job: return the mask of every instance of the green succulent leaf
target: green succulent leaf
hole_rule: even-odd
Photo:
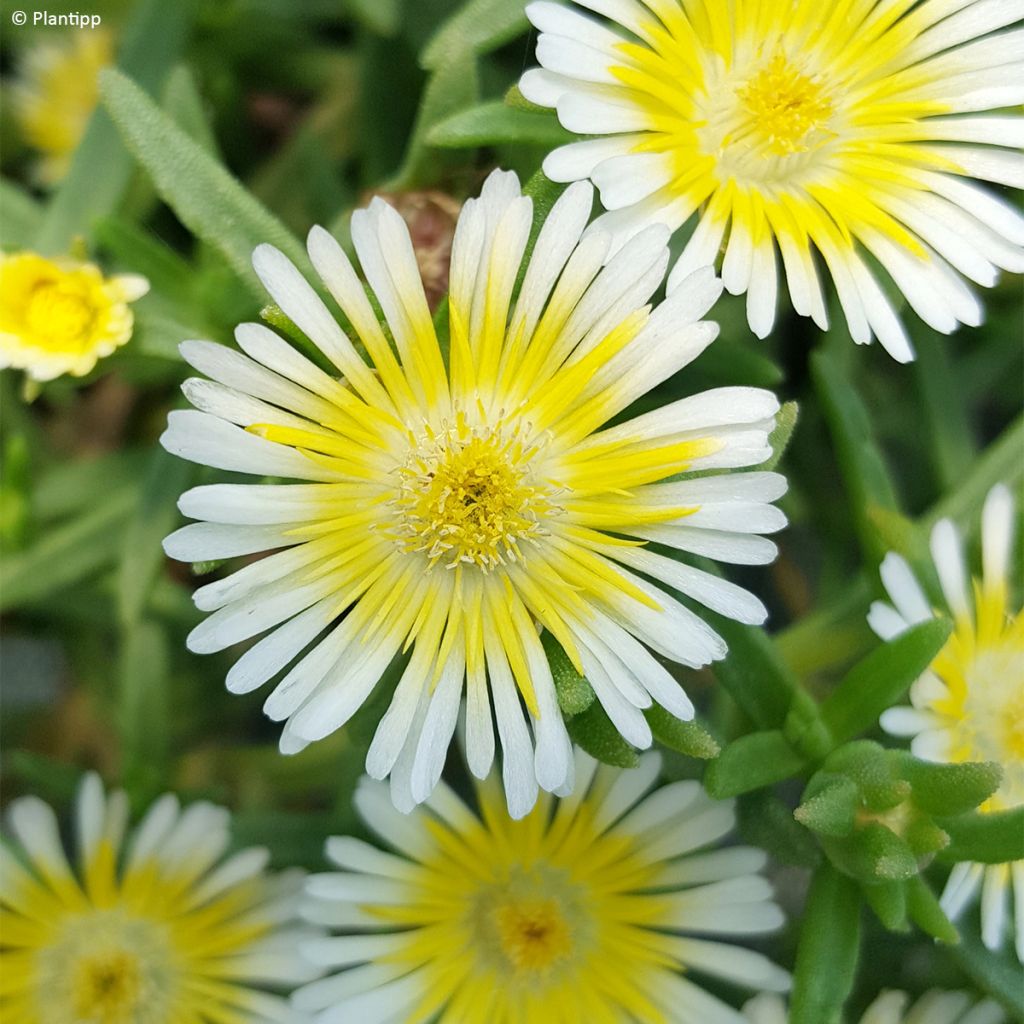
[[[846,776],[833,776],[824,780],[808,798],[807,794],[793,815],[801,824],[815,832],[836,837],[848,836],[853,832],[860,801],[860,793],[855,783]]]
[[[666,747],[688,756],[704,760],[716,757],[721,749],[718,743],[705,728],[695,721],[683,721],[676,718],[663,708],[655,705],[644,711],[646,718],[655,739]]]
[[[808,868],[815,868],[822,860],[821,850],[811,833],[794,818],[792,809],[770,790],[761,790],[740,796],[737,802],[739,832],[745,841],[766,850],[774,859],[782,863]]]
[[[571,739],[585,751],[602,763],[621,768],[632,768],[638,766],[639,758],[637,751],[624,740],[599,703],[595,700],[587,709],[568,719],[566,725]]]
[[[971,813],[941,820],[941,825],[950,838],[950,844],[939,856],[940,860],[951,863],[964,861],[995,864],[1024,860],[1024,806],[1003,812]]]
[[[771,730],[752,733],[741,737],[726,746],[718,757],[708,765],[704,778],[705,786],[712,796],[722,799],[768,786],[797,774],[805,768],[805,762],[790,746],[780,730]]]
[[[843,1006],[851,991],[860,948],[861,904],[856,884],[825,863],[815,871],[807,901],[796,959],[790,1015],[790,1024],[832,1024],[838,1020]]]
[[[947,764],[925,761],[906,755],[902,770],[904,776],[913,787],[915,803],[930,814],[944,816],[955,816],[973,809],[982,803],[998,789],[1002,779],[1002,771],[998,764],[986,762]]]
[[[906,889],[908,918],[920,929],[927,934],[949,945],[956,945],[960,940],[958,932],[943,911],[938,901],[922,877],[918,875],[905,882]]]
[[[437,123],[426,135],[427,144],[443,148],[471,148],[508,143],[530,144],[554,147],[572,141],[575,137],[561,126],[553,112],[535,113],[509,106],[501,101],[490,101],[459,112]]]
[[[951,630],[951,624],[942,618],[916,625],[893,641],[881,645],[853,668],[824,702],[821,708],[822,719],[837,743],[845,742],[873,726],[882,712],[900,699],[910,685],[928,666],[943,647]]]
[[[435,70],[454,58],[490,52],[527,30],[529,26],[521,0],[468,0],[439,30],[429,42],[421,56],[422,67]]]
[[[588,680],[578,673],[562,647],[550,632],[544,631],[540,637],[553,677],[556,693],[562,713],[568,718],[585,712],[594,702],[595,694]]]
[[[862,886],[862,892],[869,906],[886,929],[892,931],[905,931],[910,929],[907,915],[907,905],[906,884],[901,881],[891,881]]]

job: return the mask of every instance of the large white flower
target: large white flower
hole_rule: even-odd
[[[0,842],[0,1015],[7,1024],[186,1024],[202,1021],[219,1024],[298,1024],[285,995],[296,985],[320,974],[297,950],[300,942],[314,938],[319,930],[299,922],[297,912],[304,875],[300,870],[267,875],[268,851],[252,847],[225,857],[229,844],[229,812],[204,802],[183,809],[171,793],[158,799],[125,841],[129,803],[121,790],[106,796],[98,777],[90,773],[82,781],[75,808],[76,860],[69,864],[54,811],[35,796],[17,799],[8,810],[9,821],[19,849]]]
[[[543,169],[557,182],[592,178],[609,213],[598,223],[621,239],[654,222],[677,229],[696,215],[696,227],[669,280],[669,292],[697,267],[716,261],[723,246],[722,275],[728,291],[746,294],[750,327],[762,338],[770,332],[775,318],[780,253],[793,307],[825,329],[828,322],[815,251],[831,276],[854,341],[867,344],[874,334],[898,361],[914,357],[905,331],[873,268],[879,263],[923,321],[942,332],[981,322],[981,307],[963,278],[991,287],[1001,269],[1024,271],[1024,219],[1011,205],[971,182],[972,177],[1024,188],[1024,117],[983,112],[1024,102],[1024,33],[998,31],[1024,17],[1020,3],[995,0],[929,0],[916,4],[867,0],[853,4],[803,0],[576,0],[576,4],[611,19],[611,25],[547,1],[528,5],[528,16],[541,32],[536,53],[543,68],[526,71],[520,86],[527,99],[556,109],[564,127],[584,135],[605,136],[564,146],[548,156]]]
[[[931,550],[945,602],[955,624],[954,633],[930,667],[910,688],[911,707],[891,708],[882,714],[881,724],[890,734],[912,737],[911,749],[918,757],[943,762],[994,761],[1003,768],[1003,785],[981,810],[996,811],[1024,806],[1024,612],[1013,604],[1014,581],[1010,573],[1014,540],[1015,507],[1009,489],[999,484],[987,496],[982,515],[982,577],[969,578],[958,531],[949,519],[938,522],[931,535]],[[991,950],[1002,945],[1009,915],[1008,903],[1011,887],[1016,893],[1016,950],[1024,963],[1024,861],[998,865],[962,863],[953,868],[941,902],[948,915],[955,917],[982,889],[982,939]],[[874,602],[868,619],[875,632],[886,641],[936,614],[905,559],[891,552],[882,563],[880,575],[893,604]]]
[[[494,713],[510,810],[519,817],[533,806],[539,788],[566,793],[572,786],[573,755],[538,631],[548,630],[591,685],[620,733],[640,748],[653,740],[642,710],[656,702],[683,719],[694,712],[680,685],[651,652],[692,668],[725,656],[725,642],[665,587],[743,622],[763,622],[766,610],[755,597],[718,577],[647,548],[644,541],[728,562],[761,564],[774,558],[775,544],[757,534],[779,530],[786,519],[771,503],[786,490],[783,477],[770,472],[702,475],[764,462],[778,403],[766,390],[728,387],[682,399],[610,427],[607,422],[697,356],[715,338],[717,327],[700,321],[722,287],[706,267],[657,308],[648,304],[668,265],[667,230],[656,227],[640,235],[606,265],[611,239],[599,231],[580,241],[593,201],[586,183],[570,187],[549,213],[513,302],[533,213],[514,175],[496,171],[459,217],[452,253],[449,352],[444,356],[427,309],[406,226],[394,209],[379,200],[352,217],[352,242],[387,324],[382,328],[359,278],[337,242],[320,227],[309,233],[309,257],[368,355],[365,362],[331,311],[283,254],[266,245],[256,250],[253,265],[273,298],[336,370],[328,374],[263,325],[244,324],[235,332],[244,354],[205,341],[184,344],[184,358],[213,380],[188,380],[184,391],[200,411],[173,412],[162,444],[173,453],[223,470],[308,481],[300,484],[216,484],[186,492],[179,507],[197,522],[167,538],[166,551],[182,561],[221,559],[279,550],[195,592],[197,606],[212,613],[188,638],[192,651],[214,652],[267,632],[235,665],[226,680],[230,691],[248,693],[284,671],[264,707],[270,718],[286,721],[281,748],[291,753],[339,728],[360,708],[392,660],[412,650],[369,752],[366,770],[377,779],[391,774],[393,797],[406,810],[426,798],[438,780],[465,694],[468,760],[474,775],[486,777],[495,755]]]
[[[477,786],[479,811],[471,809],[442,782],[425,804],[406,817],[395,810],[381,784],[366,780],[357,792],[356,803],[368,826],[394,850],[387,853],[351,836],[328,839],[326,856],[342,870],[310,877],[304,913],[311,922],[344,930],[345,935],[304,943],[303,950],[317,964],[336,972],[295,992],[295,1006],[325,1024],[357,1020],[362,1024],[419,1024],[439,1020],[476,1024],[639,1024],[744,1024],[740,1013],[700,986],[704,975],[754,990],[786,991],[790,976],[766,957],[738,944],[734,938],[763,934],[781,927],[783,917],[761,872],[767,856],[753,847],[716,848],[736,821],[733,802],[714,802],[692,779],[654,788],[661,759],[646,754],[637,769],[620,771],[577,752],[578,791],[563,801],[544,796],[527,818],[513,822],[506,813],[494,779]]]

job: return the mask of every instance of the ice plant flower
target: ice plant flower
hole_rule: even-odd
[[[1007,487],[997,484],[988,494],[982,513],[982,577],[969,579],[958,531],[948,519],[935,524],[931,537],[931,552],[947,608],[956,630],[927,671],[910,688],[911,707],[889,708],[880,719],[884,729],[894,735],[911,737],[911,751],[921,758],[944,762],[991,761],[1003,769],[1003,784],[981,811],[1003,811],[1024,805],[1024,613],[1013,597],[1021,581],[1010,579],[1015,527],[1015,504]],[[963,863],[954,866],[941,901],[946,914],[955,918],[981,889],[982,940],[992,950],[1002,946],[1007,923],[1009,889],[1015,891],[1015,932],[1017,956],[1024,962],[1024,861],[995,865]],[[881,577],[892,603],[875,602],[868,619],[875,632],[886,641],[936,614],[906,561],[891,552],[881,564]]]
[[[670,292],[696,268],[715,261],[723,248],[722,277],[731,294],[746,293],[749,326],[763,338],[775,323],[779,253],[794,309],[826,329],[828,321],[814,250],[833,280],[853,340],[866,344],[874,337],[900,362],[914,358],[910,341],[871,264],[878,262],[922,320],[941,332],[981,322],[981,307],[962,277],[990,287],[1001,269],[1024,271],[1024,217],[971,178],[1024,187],[1024,117],[981,113],[1024,102],[1021,31],[996,32],[1022,18],[1018,3],[929,0],[919,4],[871,1],[843,4],[806,0],[758,0],[737,5],[708,0],[575,0],[576,5],[606,16],[611,24],[549,2],[529,4],[527,14],[540,33],[536,54],[542,67],[525,72],[519,87],[530,101],[556,109],[561,123],[571,131],[601,137],[570,144],[549,154],[543,169],[557,182],[592,178],[609,213],[598,222],[621,239],[656,221],[677,229],[695,217],[696,227],[669,279]]]
[[[126,840],[128,801],[120,790],[106,796],[97,775],[84,777],[75,807],[76,859],[69,864],[54,811],[35,796],[17,799],[7,813],[16,844],[0,843],[0,1015],[10,1024],[175,1024],[204,1020],[227,1024],[278,1024],[295,1021],[286,993],[319,973],[296,951],[296,945],[318,934],[296,916],[305,875],[298,871],[266,875],[267,851],[253,848],[223,858],[229,844],[229,812],[204,802],[183,809],[171,793],[158,799]]]
[[[860,1024],[1005,1024],[1006,1016],[1002,1008],[990,999],[979,1000],[968,992],[928,990],[909,1006],[910,998],[905,992],[888,990],[883,992],[868,1006],[860,1020]],[[744,1007],[745,1018],[752,1024],[788,1024],[789,1018],[784,1002],[777,996],[765,992],[749,1001]]]
[[[132,335],[134,318],[128,304],[145,295],[150,285],[140,275],[117,275],[106,279],[96,265],[69,260],[53,261],[31,252],[0,254],[0,368],[24,369],[33,380],[46,381],[64,374],[81,377],[91,371],[98,361],[126,343]]]
[[[474,1024],[606,1022],[613,1024],[740,1024],[739,1013],[702,988],[694,973],[757,990],[786,991],[790,976],[762,955],[736,944],[733,937],[765,934],[781,926],[783,917],[760,870],[767,857],[751,847],[716,848],[735,823],[733,803],[712,801],[694,780],[655,788],[660,758],[644,754],[637,769],[615,770],[577,752],[578,787],[573,796],[559,800],[545,795],[525,820],[509,819],[494,779],[477,785],[478,811],[470,808],[442,782],[425,804],[406,817],[393,808],[381,783],[363,780],[355,799],[366,824],[392,848],[388,853],[352,836],[328,839],[327,857],[342,870],[310,877],[303,913],[312,922],[346,930],[344,936],[305,942],[303,950],[317,965],[336,972],[295,991],[295,1007],[322,1020],[399,1021],[416,1024],[442,1019]]]
[[[212,613],[187,639],[193,652],[214,652],[271,630],[238,660],[226,679],[230,691],[251,692],[297,659],[269,696],[264,711],[284,724],[281,749],[291,753],[337,729],[362,705],[394,658],[412,649],[368,753],[367,770],[376,779],[391,774],[393,797],[404,809],[424,800],[439,779],[465,691],[468,762],[476,777],[487,776],[495,753],[494,712],[510,811],[520,817],[534,805],[538,789],[565,791],[573,785],[571,748],[538,632],[547,628],[593,688],[612,721],[634,746],[649,747],[652,736],[642,710],[655,701],[680,718],[693,717],[692,703],[651,650],[685,666],[700,666],[725,655],[725,643],[659,583],[745,622],[763,621],[764,605],[731,583],[643,547],[644,540],[729,562],[764,563],[775,555],[773,542],[755,534],[781,529],[785,517],[770,503],[786,489],[782,476],[766,472],[681,478],[690,471],[744,467],[764,462],[778,401],[766,390],[723,388],[674,402],[610,428],[606,422],[697,356],[718,333],[714,324],[699,322],[721,290],[710,269],[699,272],[656,310],[646,304],[663,277],[668,257],[663,227],[644,232],[606,264],[610,239],[600,231],[579,242],[593,202],[587,182],[566,190],[542,229],[514,305],[511,298],[531,226],[531,205],[511,173],[495,172],[458,218],[450,275],[450,346],[447,365],[431,322],[406,226],[396,211],[379,199],[352,217],[353,244],[396,346],[394,352],[342,247],[321,227],[309,233],[309,257],[370,357],[371,369],[316,292],[282,254],[268,245],[256,249],[253,266],[274,300],[343,377],[324,372],[265,326],[244,323],[235,333],[243,354],[205,341],[183,344],[183,357],[213,380],[188,380],[183,389],[199,411],[174,411],[162,444],[179,456],[227,470],[309,481],[300,485],[230,484],[202,486],[182,495],[181,511],[198,521],[167,538],[169,555],[190,562],[283,549],[195,592],[197,606]]]
[[[63,178],[98,101],[98,77],[100,70],[113,62],[113,43],[109,33],[100,28],[78,31],[60,42],[48,42],[35,45],[28,49],[22,60],[18,77],[9,88],[12,110],[26,143],[40,153],[37,171],[40,184],[53,185]]]

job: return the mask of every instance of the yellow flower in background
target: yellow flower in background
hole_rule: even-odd
[[[1013,206],[973,183],[972,178],[1024,188],[1024,117],[987,112],[1024,103],[1023,30],[998,31],[1021,21],[1020,3],[979,0],[841,0],[575,0],[575,7],[542,2],[527,6],[528,17],[540,31],[536,54],[542,67],[525,72],[520,89],[531,102],[556,109],[565,128],[593,138],[556,149],[544,162],[545,172],[557,182],[592,178],[609,212],[597,222],[622,240],[654,222],[677,229],[695,217],[693,234],[669,279],[669,292],[695,268],[721,260],[723,282],[731,294],[746,293],[749,325],[762,338],[773,328],[779,286],[778,255],[796,312],[826,329],[828,321],[817,256],[832,279],[853,340],[867,344],[874,336],[900,362],[914,357],[896,309],[879,284],[878,263],[924,322],[942,333],[981,322],[982,308],[963,278],[989,288],[1001,269],[1024,272],[1024,219]],[[580,13],[577,6],[607,17],[604,22]]]
[[[18,78],[10,87],[10,97],[14,114],[26,142],[40,153],[37,172],[40,183],[52,186],[66,174],[72,156],[82,137],[89,119],[98,102],[98,72],[113,62],[113,44],[111,34],[101,29],[79,31],[59,41],[34,45],[23,57]]]
[[[442,783],[424,805],[405,816],[392,807],[382,784],[364,779],[355,800],[365,823],[392,849],[388,853],[352,836],[328,839],[326,854],[339,870],[310,877],[302,913],[310,922],[344,930],[344,935],[303,943],[304,954],[333,973],[295,991],[294,1006],[319,1021],[488,1024],[743,1024],[739,1013],[703,985],[705,977],[755,991],[785,992],[791,983],[787,972],[740,941],[776,931],[785,920],[761,871],[768,858],[762,851],[748,846],[719,847],[736,823],[733,801],[712,801],[694,779],[656,787],[661,758],[648,753],[635,769],[619,770],[576,752],[577,792],[562,801],[545,795],[525,820],[508,818],[496,779],[477,785],[478,812]]]
[[[0,1011],[5,1024],[277,1024],[294,1021],[285,996],[291,988],[319,974],[297,951],[298,943],[317,937],[317,930],[297,920],[303,872],[265,873],[268,851],[251,847],[225,857],[230,843],[229,812],[204,801],[183,809],[171,793],[158,799],[126,840],[128,805],[123,791],[106,795],[98,777],[91,773],[82,781],[75,807],[77,862],[73,867],[66,857],[55,812],[37,797],[20,798],[10,806],[7,817],[22,856],[6,843],[0,844]]]
[[[148,281],[139,275],[117,275],[106,279],[96,265],[68,260],[56,261],[28,252],[0,256],[0,368],[24,369],[34,380],[46,381],[64,374],[81,377],[92,370],[97,361],[129,341],[135,320],[128,305],[148,292]]]
[[[1014,573],[1015,503],[1009,489],[1000,483],[991,489],[983,507],[981,532],[982,574],[974,578],[966,567],[961,536],[950,519],[937,522],[931,534],[931,553],[947,610],[955,625],[954,632],[929,668],[910,688],[910,706],[888,708],[881,716],[881,726],[892,735],[911,737],[911,751],[920,758],[942,762],[997,762],[1003,770],[1003,784],[981,810],[1002,811],[1024,806],[1024,612],[1019,603],[1019,573]],[[1003,864],[959,863],[954,867],[940,902],[950,918],[957,917],[981,890],[982,939],[989,949],[998,949],[1012,929],[1018,958],[1024,963],[1024,860]],[[868,621],[877,635],[888,640],[937,615],[906,560],[891,552],[881,564],[880,575],[892,603],[874,602]]]

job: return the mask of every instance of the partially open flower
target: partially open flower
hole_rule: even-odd
[[[0,257],[0,368],[10,367],[25,370],[34,380],[45,381],[66,374],[79,377],[89,373],[100,359],[110,354],[130,339],[135,318],[128,304],[142,297],[150,289],[146,279],[138,275],[121,275],[105,278],[96,265],[69,260],[54,261],[28,251]]]

